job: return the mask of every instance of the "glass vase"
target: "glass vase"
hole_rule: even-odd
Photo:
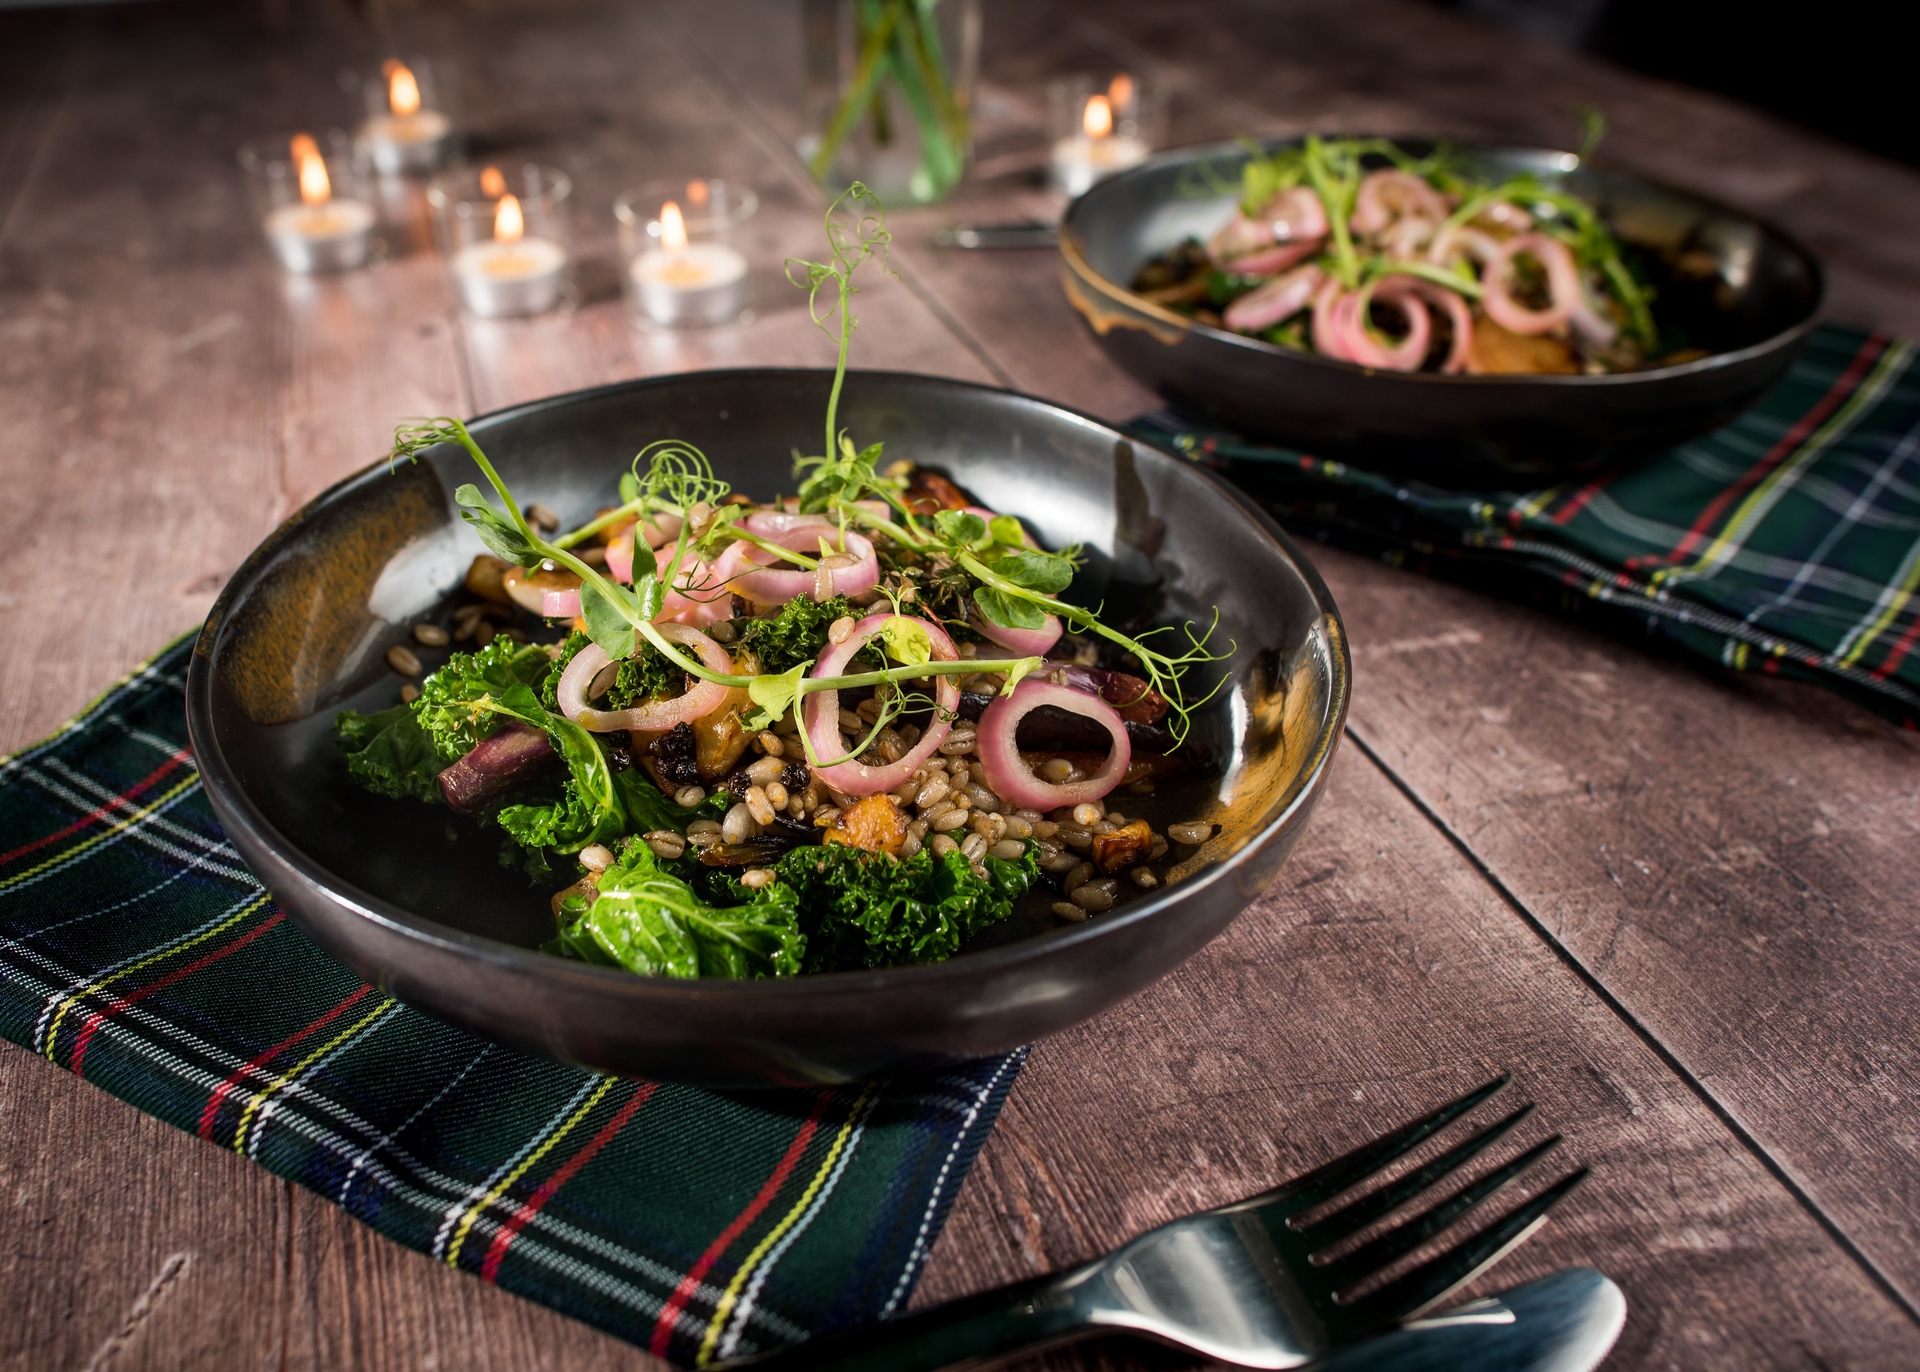
[[[802,0],[806,96],[803,132],[797,147],[818,182],[836,192],[858,179],[879,194],[884,203],[932,203],[951,193],[963,175],[972,149],[972,107],[980,41],[980,0]]]

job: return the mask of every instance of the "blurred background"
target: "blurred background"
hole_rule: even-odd
[[[1912,115],[1910,48],[1894,36],[1897,9],[1843,2],[1810,10],[1787,10],[1721,0],[1432,0],[1437,4],[1556,46],[1604,58],[1634,70],[1728,96],[1870,150],[1911,163],[1920,160],[1920,123]]]

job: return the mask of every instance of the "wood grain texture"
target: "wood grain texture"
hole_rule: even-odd
[[[1920,1044],[1912,1009],[1920,1000],[1920,937],[1911,916],[1920,888],[1912,853],[1920,822],[1920,741],[1809,685],[1724,678],[1684,663],[1662,661],[1566,622],[1402,575],[1355,557],[1319,558],[1352,632],[1357,666],[1351,726],[1583,965],[1616,995],[1907,1294],[1920,1294]]]
[[[1920,988],[1920,939],[1908,915],[1920,891],[1910,853],[1916,824],[1915,741],[1815,688],[1729,679],[1660,660],[1574,625],[1337,554],[1316,554],[1346,615],[1357,659],[1353,729],[1665,1047],[1912,1303],[1920,1288],[1920,1178],[1911,1141],[1920,1135],[1920,1042],[1910,1012]],[[1428,102],[1379,127],[1431,127],[1473,82],[1489,83],[1488,117],[1519,118],[1517,39],[1464,43],[1459,25],[1411,10],[1402,24],[1351,25],[1323,34],[1324,14],[1303,6],[1249,14],[1237,40],[1174,33],[1164,10],[1115,6],[1063,25],[1074,45],[1100,41],[1194,90],[1195,49],[1247,80],[1228,83],[1239,99],[1313,106],[1313,92],[1366,92],[1364,75],[1402,45],[1420,49],[1409,98]],[[1051,268],[1020,254],[946,254],[927,273],[1019,385],[1122,419],[1072,359],[1095,351],[1066,313],[969,308],[983,298],[1004,307]],[[1775,129],[1703,97],[1661,88],[1648,97],[1674,105],[1672,139],[1632,101],[1617,126],[1632,155],[1666,158],[1665,175],[1734,195],[1740,178],[1819,161],[1820,139]],[[1920,176],[1847,152],[1832,158],[1834,176],[1874,173],[1885,197],[1920,196]],[[1883,261],[1894,250],[1876,208],[1862,203],[1844,259]],[[1255,78],[1283,31],[1327,62],[1281,62],[1265,83]],[[1031,43],[1014,45],[1029,66],[1056,16],[1025,6]],[[1901,327],[1897,291],[1855,322]],[[1316,121],[1363,128],[1390,115],[1345,108]],[[1514,137],[1551,137],[1538,126],[1499,128]]]
[[[1272,890],[1177,974],[1094,1021],[1038,1045],[949,1223],[917,1298],[925,1302],[1087,1259],[1157,1222],[1256,1192],[1327,1159],[1511,1067],[1514,1098],[1540,1104],[1514,1149],[1557,1131],[1567,1136],[1557,1171],[1588,1162],[1596,1175],[1541,1233],[1485,1280],[1496,1287],[1580,1261],[1602,1268],[1624,1287],[1632,1315],[1612,1368],[1904,1367],[1920,1359],[1920,1331],[1864,1276],[1647,1047],[1534,936],[1444,838],[1414,816],[1388,776],[1356,749],[1340,753],[1322,811]]]
[[[1508,1064],[1601,1179],[1497,1280],[1590,1260],[1622,1279],[1636,1314],[1612,1367],[1908,1366],[1920,1360],[1914,1327],[1764,1165],[1780,1168],[1849,1240],[1908,1282],[1920,1188],[1913,1174],[1913,934],[1911,746],[1822,693],[1713,679],[1517,608],[1324,555],[1358,652],[1354,730],[1387,770],[1349,748],[1314,829],[1275,891],[1222,942],[1141,999],[1038,1049],[933,1258],[922,1302],[1078,1260],[1166,1216],[1258,1189]],[[14,650],[0,661],[0,749],[32,741],[201,612],[248,549],[298,502],[379,454],[398,414],[482,410],[559,390],[699,366],[825,364],[831,353],[769,264],[815,246],[820,202],[790,153],[798,91],[793,10],[777,2],[408,0],[343,8],[204,4],[0,18],[0,466],[10,485],[0,612]],[[950,254],[930,247],[939,223],[1041,215],[1054,207],[1033,179],[1045,77],[1072,67],[1152,70],[1176,89],[1175,138],[1321,126],[1472,131],[1564,143],[1572,101],[1606,106],[1617,159],[1775,214],[1835,264],[1831,313],[1859,323],[1920,328],[1920,261],[1909,234],[1920,179],[1721,102],[1539,49],[1417,5],[1210,2],[1206,13],[1120,0],[1098,6],[989,3],[978,180],[952,206],[895,215],[899,280],[861,296],[860,360],[1016,385],[1118,419],[1155,402],[1105,363],[1059,299],[1051,254]],[[645,1355],[388,1243],[315,1197],[148,1118],[16,1049],[2,1048],[0,1364],[11,1366],[644,1367]],[[560,162],[576,175],[577,245],[590,262],[578,310],[543,320],[487,324],[454,313],[436,260],[415,254],[336,282],[287,282],[264,259],[230,155],[241,139],[339,108],[333,71],[392,45],[456,53],[483,153]],[[720,172],[760,189],[754,325],[692,336],[639,333],[616,296],[610,201],[633,180]],[[97,572],[110,533],[109,591],[82,635],[29,592]],[[1693,1078],[1679,1077],[1488,884],[1482,863]],[[1167,1364],[1119,1345],[1059,1365]]]

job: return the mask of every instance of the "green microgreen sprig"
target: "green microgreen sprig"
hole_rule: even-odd
[[[837,410],[845,376],[851,338],[858,322],[852,311],[852,298],[859,292],[852,279],[860,266],[877,256],[882,270],[894,276],[887,257],[891,239],[879,198],[864,184],[856,180],[829,207],[824,222],[832,261],[823,263],[797,258],[787,260],[784,268],[789,281],[808,290],[809,314],[816,326],[831,337],[837,336],[837,362],[826,413],[824,454],[832,454],[838,449]],[[855,213],[850,223],[840,223],[833,216],[845,201]],[[833,289],[831,300],[823,305],[822,292],[831,282]],[[804,280],[795,278],[795,269],[803,269]],[[829,321],[837,320],[837,326],[830,329]]]

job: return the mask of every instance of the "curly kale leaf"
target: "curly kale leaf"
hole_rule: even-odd
[[[984,859],[985,878],[976,875],[957,849],[939,858],[928,848],[903,861],[849,847],[838,845],[792,849],[775,867],[780,883],[797,891],[803,929],[808,933],[807,972],[887,967],[947,960],[975,933],[1008,917],[1014,903],[1039,877],[1031,849],[1019,860]]]
[[[846,596],[834,596],[821,603],[803,595],[785,604],[775,618],[749,620],[736,638],[736,653],[743,649],[750,649],[759,655],[763,673],[779,675],[818,657],[828,644],[827,631],[835,621],[845,616],[860,617],[860,613]]]
[[[678,696],[686,691],[688,684],[687,673],[650,643],[643,640],[637,653],[620,664],[616,679],[607,694],[607,708],[617,710],[625,709],[653,700]]]
[[[633,839],[617,862],[599,875],[597,896],[590,905],[578,900],[563,908],[560,935],[545,947],[550,951],[650,976],[730,978],[794,975],[801,969],[807,942],[798,927],[796,894],[778,881],[761,889],[746,903],[724,909],[704,904],[686,882],[662,869],[645,843]]]
[[[457,760],[497,729],[502,713],[496,704],[515,688],[531,688],[535,707],[549,680],[557,680],[556,664],[541,645],[518,643],[501,636],[474,653],[452,653],[446,664],[423,680],[420,697],[411,708],[445,764]]]
[[[367,789],[383,795],[438,803],[442,798],[437,779],[443,764],[408,704],[373,713],[341,712],[336,723],[338,745],[345,755],[350,776]]]

